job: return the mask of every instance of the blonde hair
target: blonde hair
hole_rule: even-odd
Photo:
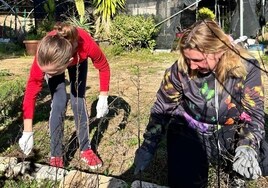
[[[78,33],[77,28],[73,26],[63,22],[59,22],[55,24],[54,28],[55,34],[53,35],[48,35],[46,36],[40,41],[37,53],[37,60],[40,66],[46,66],[44,65],[54,64],[58,66],[59,67],[63,66],[69,61],[72,56],[74,52],[74,46],[73,48],[74,43],[78,41]]]
[[[220,52],[224,52],[217,65],[215,72],[217,78],[220,83],[224,83],[227,78],[231,76],[233,77],[242,78],[247,75],[246,67],[243,62],[243,58],[253,58],[246,50],[241,47],[237,45],[232,44],[229,36],[225,34],[223,30],[220,28],[216,22],[209,20],[203,20],[197,22],[184,32],[178,46],[179,50],[179,54],[178,63],[179,70],[185,73],[189,73],[191,77],[196,76],[198,70],[189,70],[188,65],[183,54],[183,50],[188,49],[196,49],[203,53],[208,54],[212,54]]]

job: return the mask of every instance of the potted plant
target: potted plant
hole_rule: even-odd
[[[37,31],[35,27],[31,22],[30,24],[30,28],[27,32],[26,30],[25,36],[23,42],[25,46],[27,55],[31,55],[31,56],[35,55],[39,41],[42,37],[41,35],[37,33]]]
[[[32,33],[31,32],[27,33],[24,40],[23,41],[24,45],[25,43],[26,53],[31,56],[35,55],[35,52],[36,54],[38,44],[41,38],[41,36],[36,33]]]
[[[25,45],[26,49],[26,53],[29,55],[35,55],[37,50],[38,44],[41,38],[43,38],[47,33],[47,32],[51,31],[55,23],[54,19],[55,7],[55,1],[53,0],[49,0],[44,4],[44,8],[47,13],[47,18],[44,19],[38,22],[36,26],[31,23],[30,22],[30,27],[29,31],[26,34],[25,39],[23,42]]]

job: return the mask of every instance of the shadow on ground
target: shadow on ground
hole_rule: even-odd
[[[118,115],[120,110],[123,110],[123,118],[121,122],[120,122],[118,126],[118,130],[120,130],[124,129],[127,123],[129,115],[130,115],[131,109],[130,105],[122,98],[117,96],[109,96],[108,98],[109,112],[104,118],[96,119],[96,107],[98,100],[93,101],[93,102],[90,109],[91,109],[89,121],[90,122],[89,129],[89,133],[91,133],[94,129],[95,131],[91,139],[91,146],[94,151],[96,151],[99,144],[102,138],[102,136],[107,130],[109,126],[109,121]],[[77,140],[76,132],[73,132],[73,133],[68,143],[68,148],[66,154],[67,161],[68,161],[73,158],[76,151],[79,147],[78,138]]]

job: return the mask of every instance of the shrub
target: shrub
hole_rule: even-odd
[[[20,109],[17,107],[21,106],[21,102],[23,94],[25,82],[20,79],[14,79],[8,80],[4,78],[13,76],[8,72],[2,70],[0,73],[0,126],[4,125],[9,122],[7,121],[10,119],[14,116],[19,115],[17,114]]]
[[[9,58],[16,56],[21,56],[23,55],[25,50],[24,51],[24,46],[20,45],[22,44],[11,42],[7,43],[1,43],[0,46],[0,59]],[[0,77],[1,75],[1,70],[0,72]]]
[[[158,32],[158,28],[155,27],[155,21],[153,17],[152,16],[148,16],[136,15],[137,16],[123,15],[124,14],[116,16],[112,23],[111,32],[111,43],[122,47],[127,50],[131,50],[143,48],[148,48],[153,49],[156,44],[154,39]]]

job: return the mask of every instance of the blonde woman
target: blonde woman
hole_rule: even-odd
[[[135,162],[136,167],[135,174],[144,170],[152,159],[163,134],[167,129],[168,178],[168,183],[171,188],[186,187],[206,187],[208,183],[208,174],[209,164],[216,164],[234,177],[242,177],[246,179],[256,179],[261,176],[268,174],[268,148],[265,140],[264,119],[264,98],[261,72],[258,62],[245,50],[231,43],[230,37],[226,35],[216,22],[205,20],[196,23],[184,32],[179,43],[179,58],[171,67],[166,70],[163,80],[157,93],[157,99],[151,110],[151,116],[144,135],[144,140],[140,148],[136,151]]]
[[[38,94],[42,88],[43,81],[46,80],[50,90],[52,99],[49,121],[49,126],[51,141],[50,145],[51,149],[50,166],[64,167],[63,150],[62,142],[63,136],[63,124],[67,102],[67,97],[65,79],[65,71],[67,68],[70,84],[70,101],[74,116],[78,139],[80,146],[81,158],[92,170],[102,166],[102,162],[92,150],[90,144],[88,126],[89,126],[88,115],[85,99],[85,95],[88,69],[88,58],[90,58],[95,68],[99,70],[100,93],[97,105],[97,118],[105,116],[108,112],[108,96],[110,76],[110,69],[106,57],[90,35],[84,30],[65,23],[58,23],[53,31],[49,32],[41,41],[36,55],[33,62],[30,72],[25,92],[23,105],[24,130],[19,142],[19,144],[23,152],[27,155],[31,152],[34,143],[33,136],[33,123],[35,103]]]

